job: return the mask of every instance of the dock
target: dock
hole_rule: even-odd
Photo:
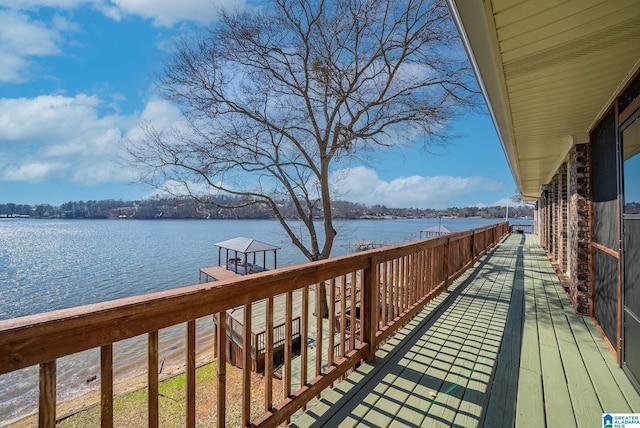
[[[379,243],[375,242],[368,241],[365,241],[361,242],[356,242],[351,244],[351,246],[355,248],[355,251],[364,251],[372,249],[379,248],[390,245],[390,244]]]
[[[223,280],[235,279],[240,278],[238,277],[242,276],[224,267],[206,267],[200,269],[200,282],[225,281]]]

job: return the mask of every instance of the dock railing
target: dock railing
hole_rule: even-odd
[[[527,223],[521,224],[517,223],[515,224],[511,224],[510,227],[510,232],[513,233],[534,233],[534,225],[532,224]]]
[[[250,351],[251,355],[252,370],[255,371],[261,370],[267,350],[267,333],[265,328],[258,330],[252,329],[250,341],[251,347]],[[227,338],[235,343],[239,352],[243,353],[244,335],[243,321],[237,317],[232,313],[227,312],[226,316]],[[286,320],[273,326],[272,343],[271,345],[274,351],[280,351],[286,344],[287,333]],[[301,317],[297,315],[292,321],[290,332],[292,341],[297,342],[300,337],[300,327]],[[214,314],[213,316],[215,335],[218,335],[217,329],[219,324],[218,315]],[[239,361],[229,361],[234,365],[242,367],[243,361],[243,357],[239,357]]]
[[[159,426],[158,336],[159,330],[185,323],[185,355],[185,426],[196,426],[196,320],[202,317],[216,315],[219,322],[215,344],[217,359],[217,425],[221,427],[227,423],[226,380],[226,310],[243,305],[243,350],[251,350],[252,303],[266,299],[265,336],[264,403],[252,404],[250,352],[244,352],[240,425],[275,426],[287,421],[295,412],[362,362],[374,360],[376,348],[395,332],[509,232],[507,222],[472,230],[256,274],[234,280],[221,281],[9,320],[0,321],[0,375],[31,366],[39,366],[39,427],[55,427],[56,420],[56,359],[90,349],[100,348],[101,427],[113,427],[113,343],[141,335],[147,335],[148,427]],[[274,296],[286,295],[284,346],[284,364],[282,368],[283,393],[281,397],[273,396],[274,306]],[[292,352],[294,293],[303,308],[309,308],[310,292],[328,295],[329,310],[323,319],[322,299],[315,299],[314,310],[303,310],[301,314],[299,363],[302,368],[309,367],[309,358],[315,356],[315,368],[301,370],[299,383],[291,383],[294,360]],[[310,312],[316,319],[315,332],[310,332]],[[350,297],[336,300],[336,288],[341,295]],[[339,333],[323,335],[323,325],[326,331]],[[347,293],[347,284],[356,285]]]

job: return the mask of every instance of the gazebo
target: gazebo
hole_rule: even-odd
[[[214,244],[218,247],[218,265],[232,271],[237,274],[243,275],[260,272],[267,270],[266,255],[269,252],[273,252],[273,264],[272,269],[277,268],[277,251],[280,247],[269,244],[250,238],[239,237]],[[262,265],[256,263],[257,253],[262,253]],[[222,258],[223,249],[225,254],[224,260]],[[233,254],[233,257],[229,257],[230,250]],[[247,260],[252,256],[252,261]]]
[[[422,240],[422,235],[425,234],[425,239],[428,238],[436,237],[444,235],[458,232],[458,230],[451,228],[441,224],[427,228],[420,231],[420,237]]]
[[[277,258],[276,254],[280,247],[269,244],[250,238],[239,237],[214,244],[218,247],[218,266],[214,267],[205,267],[200,269],[200,281],[217,281],[230,279],[239,275],[247,275],[277,268]],[[267,253],[273,252],[273,263],[267,269]],[[262,252],[261,261],[257,255]]]

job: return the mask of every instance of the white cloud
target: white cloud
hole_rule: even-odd
[[[369,205],[379,204],[391,207],[442,208],[457,205],[456,199],[471,196],[479,192],[500,190],[503,186],[494,180],[484,177],[466,177],[436,176],[432,177],[416,176],[396,178],[388,182],[380,179],[376,171],[365,167],[357,167],[339,171],[332,176],[333,187],[337,190],[340,198]]]
[[[81,27],[76,23],[67,19],[67,18],[61,15],[55,15],[52,19],[52,27],[59,31],[64,32],[76,32],[80,31]]]
[[[154,98],[146,103],[146,105],[138,120],[138,125],[143,125],[133,127],[126,133],[126,138],[133,142],[137,142],[145,138],[143,127],[150,126],[157,130],[179,127],[183,118],[179,109],[173,104],[165,100]]]
[[[143,18],[152,20],[155,25],[169,27],[180,21],[192,21],[207,25],[219,17],[219,12],[223,10],[230,11],[239,10],[245,7],[245,0],[162,0],[0,0],[0,6],[14,11],[29,11],[44,8],[52,8],[60,10],[72,10],[83,6],[89,5],[106,16],[116,21],[120,21],[124,15],[137,15]]]
[[[512,200],[511,198],[506,197],[494,202],[489,206],[500,206],[505,207],[507,206],[511,207],[518,206],[518,207],[526,205],[525,203],[521,201],[517,202]]]
[[[15,181],[40,182],[57,178],[64,174],[64,171],[69,168],[70,164],[61,162],[36,162],[27,161],[19,165],[15,164],[7,166],[3,172],[2,177],[3,181]]]
[[[28,68],[31,63],[30,58],[61,54],[60,45],[63,39],[60,31],[49,28],[43,22],[33,21],[27,15],[9,10],[0,10],[0,82],[21,82],[28,79]],[[56,18],[58,25],[68,28],[72,27],[72,23]]]
[[[124,15],[136,15],[153,21],[154,25],[169,27],[181,21],[192,21],[202,24],[208,24],[218,18],[220,10],[238,10],[244,8],[246,0],[184,0],[180,1],[172,0],[0,0],[0,82],[19,83],[30,80],[31,67],[35,58],[61,54],[66,32],[79,32],[81,27],[63,14],[67,12],[88,5],[113,20],[120,21]],[[49,22],[40,21],[34,17],[38,10],[43,8],[53,9],[57,12]]]
[[[99,2],[102,0],[0,0],[0,5],[11,9],[20,10],[35,9],[43,7],[48,7],[65,9],[69,9],[81,6],[88,3],[90,4]]]
[[[207,24],[215,20],[219,15],[219,10],[232,10],[244,8],[244,0],[213,0],[209,1],[195,0],[184,0],[180,1],[172,0],[111,0],[123,13],[138,15],[144,18],[153,20],[155,25],[169,27],[177,22],[185,20],[190,20],[203,24]]]
[[[38,182],[54,178],[64,179],[80,184],[95,184],[112,181],[121,182],[130,180],[132,176],[116,164],[116,159],[120,148],[119,144],[122,134],[137,124],[136,118],[101,113],[102,101],[96,97],[82,94],[73,97],[50,95],[33,98],[20,98],[14,99],[0,98],[0,180]]]
[[[48,95],[31,98],[0,98],[0,181],[22,181],[37,183],[49,180],[65,181],[83,185],[91,185],[113,182],[131,182],[137,178],[137,172],[122,165],[122,137],[135,138],[140,137],[140,123],[152,123],[161,127],[178,123],[181,117],[179,109],[167,101],[156,99],[150,100],[143,111],[131,116],[122,116],[107,108],[104,102],[96,96],[80,94],[73,97],[58,95]]]
[[[141,115],[140,120],[152,122],[162,125],[169,125],[181,119],[182,115],[179,109],[173,104],[165,100],[157,98],[152,98],[147,104]]]

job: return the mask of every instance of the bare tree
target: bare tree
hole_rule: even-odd
[[[185,121],[170,128],[159,129],[151,124],[144,127],[143,138],[128,141],[128,149],[138,167],[145,166],[144,181],[160,187],[168,180],[181,182],[185,191],[202,200],[202,193],[193,186],[205,184],[211,191],[241,196],[242,204],[266,204],[275,214],[294,245],[311,261],[329,258],[335,236],[331,207],[333,191],[329,177],[336,167],[376,146],[389,146],[423,137],[438,137],[456,114],[477,102],[474,79],[443,0],[276,0],[263,9],[223,15],[220,22],[194,40],[182,40],[159,81],[160,91],[165,98],[181,105]],[[284,218],[279,201],[292,201],[297,211],[297,219]]]

